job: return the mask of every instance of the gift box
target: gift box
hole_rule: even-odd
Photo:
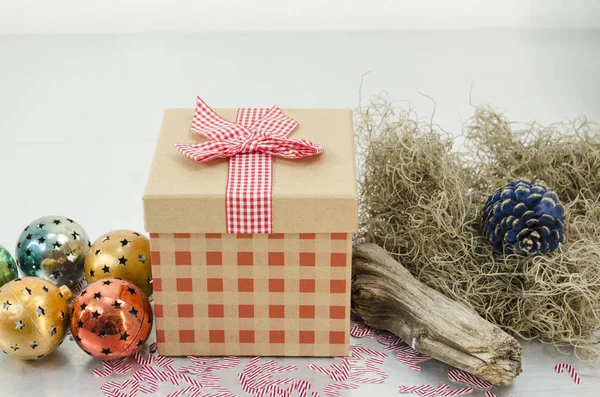
[[[199,98],[196,109],[166,109],[143,199],[146,231],[150,233],[158,354],[169,356],[192,355],[328,356],[346,356],[349,351],[351,254],[352,233],[357,230],[357,194],[352,111],[337,109],[211,109]]]

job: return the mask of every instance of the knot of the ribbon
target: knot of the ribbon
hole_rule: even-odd
[[[270,108],[239,108],[236,123],[228,121],[217,115],[199,96],[190,132],[209,138],[207,142],[196,144],[179,144],[174,146],[184,155],[198,162],[204,162],[219,158],[229,158],[228,178],[226,192],[227,233],[272,233],[272,156],[294,159],[317,155],[323,152],[323,146],[307,140],[288,138],[289,134],[298,126],[297,122],[283,113],[277,106]]]
[[[241,153],[261,152],[273,156],[294,159],[317,155],[323,152],[323,146],[304,139],[291,139],[287,136],[299,125],[296,121],[286,115],[276,106],[269,109],[241,109],[236,123],[224,120],[199,98],[194,118],[192,123],[191,132],[208,137],[209,141],[197,144],[176,144],[176,148],[184,155],[198,162],[205,162],[217,158],[231,157]],[[256,117],[257,113],[261,117]]]
[[[255,137],[250,137],[242,142],[239,146],[239,150],[236,152],[241,153],[250,153],[255,151],[259,151],[261,141],[265,141],[262,139]]]

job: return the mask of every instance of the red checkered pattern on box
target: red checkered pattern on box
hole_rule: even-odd
[[[186,156],[198,162],[209,161],[216,158],[229,157],[228,179],[226,193],[227,233],[272,233],[272,156],[294,159],[320,154],[323,150],[322,146],[306,140],[288,138],[289,134],[298,126],[297,122],[287,116],[276,106],[270,108],[239,108],[235,124],[226,120],[216,114],[199,96],[191,128],[191,132],[205,136],[212,141],[198,144],[179,144],[175,147]]]
[[[350,318],[351,235],[346,233],[306,234],[153,234],[151,238],[157,341],[161,355],[201,355],[322,356],[344,356],[348,354]]]

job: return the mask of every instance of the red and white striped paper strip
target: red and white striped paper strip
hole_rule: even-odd
[[[184,366],[179,368],[179,372],[187,372],[192,373],[198,375],[207,372],[211,372],[221,370],[229,369],[237,367],[240,363],[240,359],[237,357],[209,358],[203,357],[188,356],[188,359],[195,365],[189,366]]]
[[[229,389],[227,387],[221,386],[215,383],[210,382],[201,380],[203,385],[205,386],[205,388],[209,389],[215,392],[228,394],[226,393],[231,393]]]
[[[349,360],[364,359],[364,355],[370,355],[376,357],[385,358],[387,357],[385,353],[358,345],[351,345],[350,348],[351,356],[348,358]]]
[[[169,369],[173,364],[175,359],[164,356],[157,356],[154,361],[156,365],[160,367]]]
[[[473,392],[473,388],[471,387],[465,387],[463,388],[443,391],[438,393],[440,396],[447,397],[451,397],[464,395],[469,394]]]
[[[137,381],[133,379],[128,379],[121,383],[115,382],[114,381],[108,382],[101,386],[101,391],[109,397],[135,397],[137,394],[139,389],[139,385]],[[126,390],[130,387],[130,388],[127,392]]]
[[[328,377],[336,382],[342,382],[346,381],[349,377],[350,369],[350,364],[348,358],[342,358],[342,365],[332,364],[330,366],[331,369],[328,369],[316,364],[312,363],[307,364],[307,367],[318,372],[328,376]]]
[[[396,356],[399,361],[411,369],[417,372],[421,372],[421,367],[417,364],[431,359],[431,357],[417,351],[403,342],[395,345],[386,346],[385,351],[391,351],[396,352]]]
[[[307,397],[307,394],[309,390],[312,386],[310,382],[303,380],[299,379],[294,383],[293,388],[293,389],[298,391],[298,396],[301,397]]]
[[[179,386],[180,384],[180,380],[186,381],[187,382],[191,385],[195,387],[200,388],[202,387],[201,383],[197,381],[189,376],[185,374],[180,373],[176,373],[170,378],[170,382],[174,385]]]
[[[448,372],[448,379],[454,382],[465,384],[472,387],[482,390],[490,390],[493,386],[491,383],[479,378],[464,371],[455,369]]]
[[[139,351],[134,354],[134,359],[137,364],[144,366],[151,365],[154,361],[154,356],[151,354],[147,354],[143,351]]]
[[[167,370],[165,371],[161,371],[151,366],[145,366],[142,371],[144,371],[150,376],[154,379],[162,382],[166,382],[170,380],[173,376],[177,374],[176,370],[170,366],[163,367]]]
[[[203,357],[188,356],[188,358],[194,365],[181,367],[177,370],[181,373],[189,373],[198,376],[202,385],[206,388],[217,393],[205,394],[204,397],[212,395],[216,397],[218,396],[222,397],[232,395],[229,389],[219,385],[220,378],[213,372],[237,367],[240,363],[240,359],[236,357],[211,358]]]
[[[128,372],[132,368],[132,364],[130,364],[128,358],[117,359],[119,360],[102,361],[103,367],[103,371],[99,369],[94,369],[93,372],[95,376],[102,377],[108,377],[114,373],[123,374]]]
[[[197,388],[193,386],[189,386],[181,389],[175,392],[170,393],[165,397],[179,397],[187,394],[188,396],[189,397],[199,397],[201,393],[201,388]]]
[[[255,397],[271,396],[284,397],[291,396],[292,391],[298,391],[298,395],[302,397],[307,395],[309,390],[312,386],[309,381],[295,379],[290,377],[278,379],[273,378],[274,373],[295,371],[299,368],[293,365],[283,366],[277,366],[277,360],[271,360],[259,365],[260,357],[253,357],[250,361],[238,376],[243,390]],[[318,397],[318,393],[313,392],[312,397]],[[292,385],[286,388],[280,387],[283,385]]]
[[[330,397],[338,397],[340,394],[340,390],[358,389],[360,385],[349,383],[333,383],[335,384],[330,384],[325,386],[323,390],[326,395]]]
[[[350,347],[350,356],[341,358],[341,365],[333,364],[328,368],[311,363],[307,367],[325,375],[336,382],[325,386],[324,392],[327,396],[332,397],[339,396],[340,390],[358,388],[360,384],[381,384],[388,378],[388,374],[380,368],[387,356],[382,352],[360,346],[354,345]],[[364,361],[364,365],[359,364],[360,361]]]
[[[486,391],[485,393],[485,397],[500,397],[498,396],[494,393],[490,391]]]
[[[133,374],[133,378],[140,384],[140,390],[144,393],[155,393],[158,389],[158,384],[159,380],[155,377],[143,369],[139,371],[137,371]]]
[[[436,387],[429,385],[423,384],[425,385],[413,386],[409,386],[403,385],[399,386],[399,392],[403,394],[411,393],[423,397],[432,397],[436,395],[440,391],[444,390],[447,385],[443,385]]]
[[[176,370],[170,365],[164,367],[165,371],[160,371],[152,366],[150,365],[145,365],[133,374],[133,378],[140,384],[140,391],[144,393],[155,393],[158,389],[158,384],[168,382],[173,376],[177,374]]]
[[[236,397],[236,395],[230,392],[221,392],[219,393],[214,393],[204,394],[203,397]]]
[[[555,370],[557,374],[562,374],[566,369],[575,384],[581,384],[581,379],[578,374],[577,372],[572,365],[564,363],[560,363],[555,366]]]
[[[270,377],[264,377],[259,381],[255,381],[253,385],[253,387],[261,389],[268,388],[272,386],[276,386],[288,384],[296,382],[294,378],[271,379]]]
[[[388,377],[388,375],[385,371],[381,369],[381,365],[383,364],[384,360],[380,358],[376,357],[371,358],[367,359],[364,366],[360,366],[352,367],[349,377],[349,381],[364,384],[383,384]],[[373,377],[363,377],[363,375],[376,375]]]
[[[415,394],[422,397],[432,397],[438,395],[445,397],[452,397],[464,395],[469,394],[473,392],[473,388],[469,387],[457,389],[451,390],[453,389],[447,390],[450,386],[447,384],[440,385],[436,387],[431,385],[424,384],[417,386],[409,386],[401,385],[399,388],[399,392],[404,394],[409,393]]]
[[[350,331],[350,335],[356,338],[360,338],[371,337],[375,335],[376,334],[376,330],[363,323],[358,322],[354,321],[351,321]]]
[[[139,351],[135,353],[133,357],[136,363],[143,366],[150,365],[156,360],[159,360],[159,362],[164,362],[164,357],[158,357],[154,354],[157,352],[157,343],[155,342],[149,346],[148,351],[145,351],[145,349]]]
[[[173,385],[180,386],[180,381],[184,381],[190,384],[190,386],[181,389],[175,392],[168,394],[167,397],[177,397],[188,394],[189,397],[197,397],[201,395],[203,385],[199,382],[189,376],[185,374],[179,373],[175,373],[169,380]]]
[[[331,364],[329,369],[323,367],[317,364],[309,363],[307,367],[320,373],[326,375],[336,382],[341,383],[348,380],[363,383],[382,383],[387,377],[387,373],[379,368],[383,363],[386,356],[385,353],[381,352],[361,346],[354,345],[350,347],[350,356],[341,359],[341,365],[335,364]],[[361,360],[365,360],[365,355],[371,355],[375,357],[366,358],[365,366],[360,366],[354,364]],[[375,378],[360,378],[366,374],[374,374],[379,375]]]
[[[212,372],[219,370],[233,368],[239,365],[240,359],[236,357],[226,357],[218,359],[210,359],[199,357],[190,357],[190,360],[196,365],[179,368],[180,372],[189,372],[198,376],[199,381],[184,374],[179,373],[173,366],[174,362],[172,358],[156,356],[156,343],[149,346],[149,353],[137,352],[133,358],[142,367],[137,371],[133,372],[132,378],[121,383],[115,382],[107,382],[101,387],[101,391],[109,397],[134,397],[141,393],[149,394],[158,392],[159,384],[169,382],[178,385],[181,380],[187,381],[190,385],[170,394],[169,397],[179,397],[185,395],[189,397],[199,397],[206,388],[213,393],[206,394],[202,397],[236,397],[228,389],[219,385],[220,378]],[[114,373],[124,373],[132,368],[132,364],[125,359],[103,362],[104,371],[97,369],[93,371],[97,376],[106,377]],[[286,370],[286,367],[273,368],[275,361],[268,363],[267,367],[276,371]]]

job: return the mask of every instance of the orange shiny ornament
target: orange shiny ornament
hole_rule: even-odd
[[[148,238],[136,232],[127,230],[116,230],[103,235],[95,241],[89,250],[85,260],[84,269],[87,282],[91,283],[97,280],[107,278],[121,278],[132,282],[142,289],[147,296],[152,296],[152,279],[151,274],[150,243]]]
[[[71,318],[71,332],[76,342],[87,354],[102,360],[112,360],[132,355],[141,348],[149,336],[152,328],[153,315],[149,300],[139,287],[129,281],[113,278],[101,279],[89,285],[73,300]]]
[[[16,278],[1,287],[0,292],[0,348],[6,354],[27,360],[41,358],[53,352],[62,343],[69,325],[69,300],[73,295],[67,286],[58,287],[49,281],[35,277]]]

